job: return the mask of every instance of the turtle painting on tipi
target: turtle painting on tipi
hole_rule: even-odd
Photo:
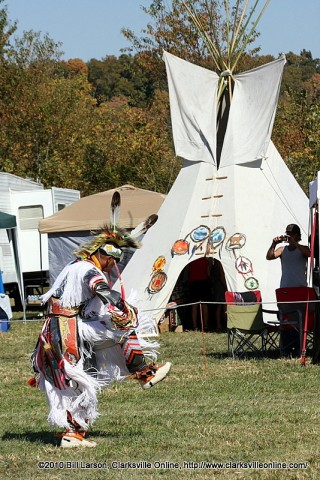
[[[176,154],[184,159],[184,164],[158,213],[158,223],[145,235],[142,248],[136,252],[122,274],[126,285],[136,291],[141,301],[140,308],[147,310],[157,323],[166,306],[179,275],[187,264],[204,255],[208,255],[218,259],[223,267],[228,287],[231,291],[261,290],[264,302],[274,302],[276,289],[279,285],[280,267],[276,262],[266,262],[265,255],[272,238],[284,232],[286,224],[297,223],[306,236],[308,204],[307,198],[286,166],[271,140],[272,129],[276,111],[283,69],[286,61],[283,55],[276,60],[246,72],[233,74],[238,57],[237,42],[233,41],[236,32],[245,33],[242,23],[245,18],[244,11],[235,17],[233,26],[230,31],[229,56],[227,61],[219,54],[220,50],[206,38],[209,43],[208,49],[215,58],[219,74],[184,60],[167,52],[163,53],[168,80],[173,139]],[[219,119],[222,101],[229,103],[227,121],[221,132]],[[200,22],[191,2],[183,2],[194,20]]]

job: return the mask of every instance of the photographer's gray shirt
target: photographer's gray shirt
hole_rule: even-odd
[[[282,273],[280,287],[292,287],[307,286],[306,270],[307,266],[307,258],[301,253],[299,249],[291,250],[286,245],[281,255]]]

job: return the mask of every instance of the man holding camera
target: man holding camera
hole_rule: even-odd
[[[274,238],[266,256],[267,260],[272,260],[280,257],[282,269],[282,273],[280,287],[292,287],[307,286],[307,279],[306,274],[307,264],[307,260],[310,255],[310,251],[309,247],[300,244],[301,234],[299,226],[295,224],[289,224],[286,229],[286,236],[278,236]],[[275,248],[277,245],[286,241],[287,245]]]
[[[299,287],[307,287],[307,260],[310,255],[310,250],[308,246],[300,245],[301,235],[299,226],[295,224],[289,224],[286,229],[286,235],[275,237],[266,255],[267,260],[272,260],[280,257],[282,270],[282,274],[280,284],[280,288]],[[285,356],[300,356],[300,340],[299,333],[293,330],[282,330],[281,335],[282,351]],[[292,305],[288,304],[282,304],[280,309],[284,312],[292,309]],[[275,249],[276,245],[281,243],[287,243],[287,245],[281,246]],[[304,315],[304,308],[301,313]]]

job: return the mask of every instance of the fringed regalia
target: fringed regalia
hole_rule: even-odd
[[[98,415],[98,393],[102,387],[108,387],[112,381],[125,379],[131,374],[138,371],[146,365],[145,355],[155,362],[159,343],[147,341],[139,335],[139,331],[145,330],[147,321],[140,314],[138,323],[136,315],[126,315],[109,303],[103,295],[97,295],[98,290],[112,292],[104,273],[88,257],[74,262],[66,266],[57,278],[52,287],[43,297],[43,302],[48,304],[48,313],[36,347],[32,355],[33,370],[37,373],[37,381],[39,388],[45,391],[49,405],[49,413],[48,420],[51,426],[56,426],[68,429],[70,425],[70,418],[85,431]]]

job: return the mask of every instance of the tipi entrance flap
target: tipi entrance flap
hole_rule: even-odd
[[[250,71],[235,76],[235,83],[226,132],[221,155],[220,168],[232,164],[240,164],[255,160],[260,158],[264,158],[269,144],[278,100],[279,92],[283,69],[286,61],[284,56],[280,59]]]
[[[216,164],[216,141],[217,93],[219,77],[213,72],[199,66],[190,63],[166,52],[163,55],[166,66],[169,87],[171,118],[173,135],[176,155],[191,161],[204,161]]]

